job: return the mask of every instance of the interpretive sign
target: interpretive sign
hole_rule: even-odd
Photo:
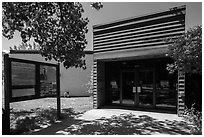
[[[58,65],[57,64],[53,64],[33,61],[20,59],[14,58],[9,58],[9,60],[11,67],[10,71],[11,75],[11,80],[10,82],[12,86],[11,88],[10,99],[11,102],[21,101],[25,100],[41,98],[44,97],[57,96],[57,76],[60,74],[57,74],[57,69]]]
[[[57,117],[60,118],[60,80],[59,76],[60,72],[59,64],[54,64],[42,62],[13,58],[10,58],[8,54],[4,54],[4,99],[5,99],[4,103],[4,107],[7,124],[3,127],[9,135],[10,127],[10,103],[12,102],[23,101],[27,100],[43,98],[48,97],[57,97]]]

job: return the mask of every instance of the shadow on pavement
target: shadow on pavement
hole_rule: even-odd
[[[82,114],[77,114],[73,113],[73,114],[63,120],[62,122],[56,123],[48,127],[37,132],[33,132],[29,134],[38,135],[136,135],[141,135],[162,134],[176,135],[178,134],[183,135],[187,135],[191,133],[189,133],[190,127],[188,127],[187,123],[182,121],[169,121],[171,120],[160,121],[151,117],[147,115],[141,115],[138,117],[130,113],[131,114],[122,114],[118,116],[112,116],[111,118],[107,118],[103,117],[99,119],[90,121],[80,120],[76,118]],[[70,110],[64,110],[67,111],[70,113]]]
[[[35,108],[37,109],[32,109],[29,111],[22,110],[18,111],[14,110],[11,110],[10,119],[11,126],[10,127],[10,134],[21,134],[25,133],[28,134],[34,131],[39,131],[43,129],[45,129],[50,126],[55,126],[57,123],[57,110],[53,108],[45,109],[39,108]],[[67,124],[66,120],[71,119],[72,121],[76,115],[80,115],[81,113],[74,112],[73,108],[68,108],[70,109],[63,109],[61,115],[63,122],[61,123],[66,122]],[[4,123],[4,120],[1,121]]]

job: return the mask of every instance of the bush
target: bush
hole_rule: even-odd
[[[202,112],[197,111],[194,107],[195,103],[193,104],[192,105],[190,109],[186,107],[185,112],[184,110],[184,114],[183,116],[186,121],[190,124],[191,128],[191,130],[190,130],[192,134],[202,135]]]
[[[92,97],[93,95],[93,70],[91,70],[91,75],[89,80],[87,84],[86,85],[86,86],[88,89],[87,93],[88,92]]]

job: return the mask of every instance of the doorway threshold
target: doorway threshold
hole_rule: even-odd
[[[174,110],[166,108],[144,108],[132,106],[122,106],[118,104],[113,104],[111,105],[105,105],[99,108],[100,109],[120,109],[138,111],[153,112],[162,113],[173,114],[177,114],[176,110]]]

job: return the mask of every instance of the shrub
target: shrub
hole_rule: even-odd
[[[86,85],[86,86],[88,89],[87,93],[88,92],[92,97],[93,95],[93,70],[91,70],[91,75],[89,80],[87,84]]]
[[[194,105],[195,105],[195,103],[193,104],[192,105],[190,109],[186,107],[184,113],[184,115],[183,116],[186,121],[190,124],[191,128],[191,130],[190,130],[192,134],[194,134],[201,135],[202,133],[202,112],[199,112],[199,111],[195,109]]]

